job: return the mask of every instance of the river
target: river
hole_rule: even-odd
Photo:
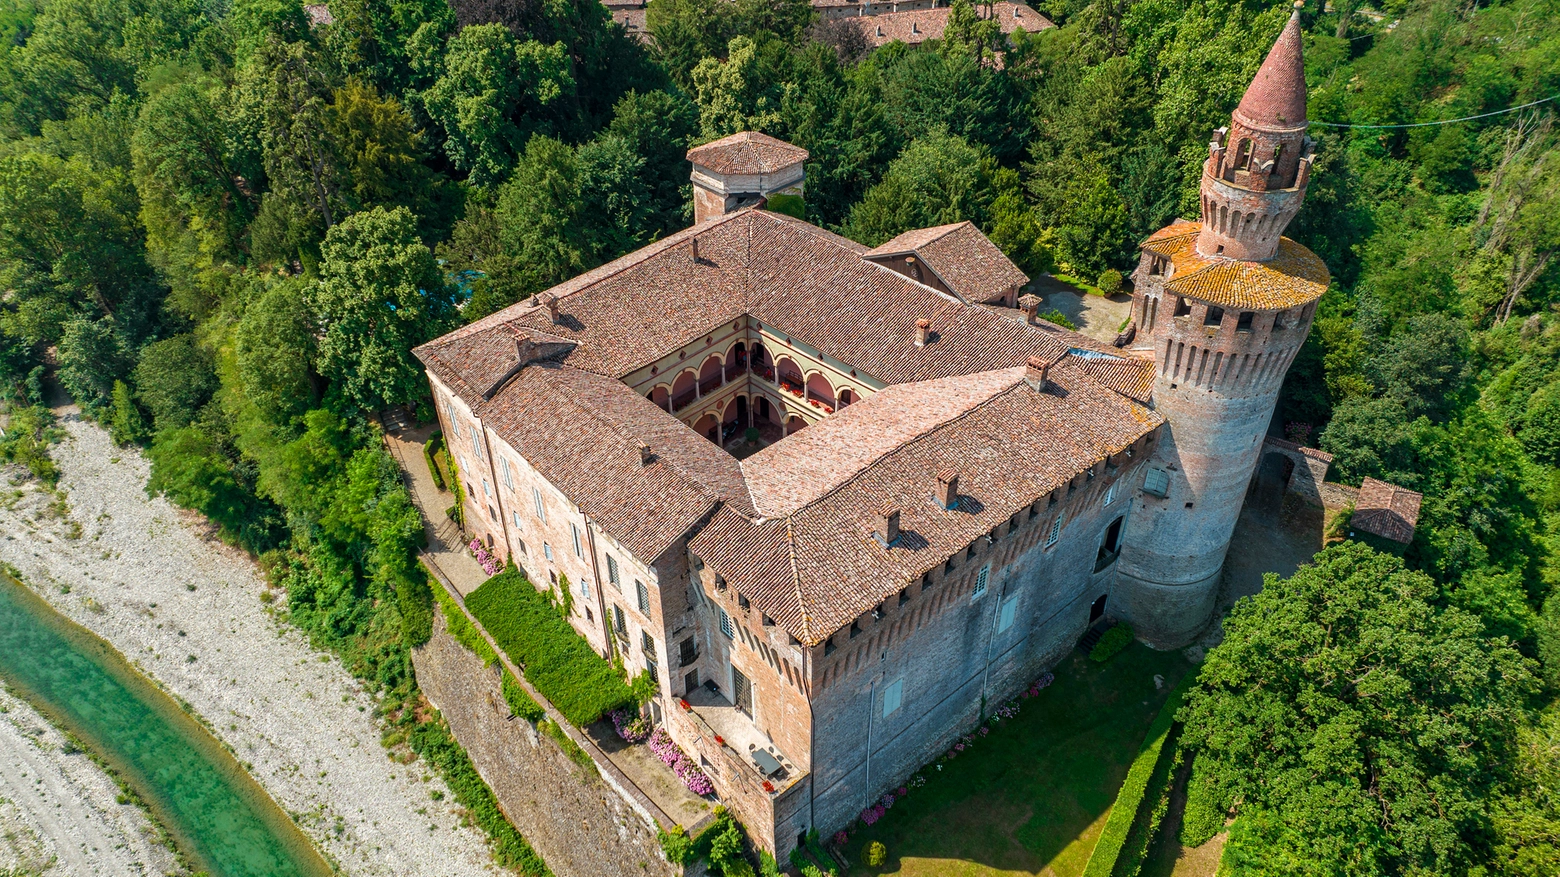
[[[104,641],[60,615],[20,583],[0,573],[0,677],[45,716],[74,735],[119,773],[148,805],[196,870],[218,877],[322,877],[332,873],[304,835],[215,738]]]

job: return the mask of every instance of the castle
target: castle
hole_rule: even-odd
[[[1202,221],[1176,223],[1145,240],[1135,279],[1132,325],[1114,347],[1035,319],[1039,299],[1019,293],[1027,278],[969,223],[911,231],[872,249],[779,212],[804,195],[806,151],[758,133],[743,133],[692,149],[695,225],[419,348],[448,443],[463,476],[471,534],[523,568],[537,587],[574,588],[570,622],[597,649],[660,683],[652,715],[707,772],[758,843],[784,857],[807,830],[834,831],[980,721],[985,705],[1010,697],[1058,660],[1103,615],[1127,620],[1147,643],[1165,649],[1191,642],[1211,621],[1220,570],[1286,369],[1306,335],[1329,274],[1317,256],[1280,235],[1301,205],[1311,164],[1298,20],[1292,18],[1235,112],[1231,127],[1216,132],[1202,176]]]

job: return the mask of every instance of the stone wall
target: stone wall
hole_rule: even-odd
[[[1330,465],[1333,459],[1331,455],[1317,449],[1304,447],[1289,441],[1268,435],[1263,442],[1263,454],[1276,453],[1289,459],[1294,465],[1286,490],[1300,496],[1315,505],[1327,505],[1324,499],[1323,488]]]
[[[587,773],[523,719],[511,719],[501,692],[498,669],[484,667],[482,661],[448,635],[442,613],[435,612],[434,632],[428,643],[414,651],[413,660],[419,685],[431,703],[438,708],[498,800],[503,811],[558,877],[610,877],[615,874],[642,877],[682,877],[684,870],[664,860],[652,824],[601,777]]]

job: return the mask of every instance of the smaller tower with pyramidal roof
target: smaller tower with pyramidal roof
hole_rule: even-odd
[[[1111,613],[1130,622],[1140,637],[1161,649],[1184,645],[1206,628],[1214,611],[1224,559],[1288,368],[1308,334],[1316,304],[1331,279],[1319,257],[1282,233],[1301,208],[1312,164],[1312,142],[1306,135],[1306,92],[1298,5],[1233,114],[1230,126],[1215,130],[1201,179],[1201,221],[1177,221],[1143,241],[1134,280],[1132,351],[1155,362],[1154,407],[1167,420],[1167,433],[1146,469],[1138,508],[1129,524],[1110,601]]]

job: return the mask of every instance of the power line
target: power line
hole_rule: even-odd
[[[1385,125],[1351,124],[1311,121],[1309,125],[1351,129],[1400,129],[1433,126],[1470,121],[1517,111],[1559,99],[1560,95],[1556,95],[1511,108],[1454,119],[1419,123]]]

